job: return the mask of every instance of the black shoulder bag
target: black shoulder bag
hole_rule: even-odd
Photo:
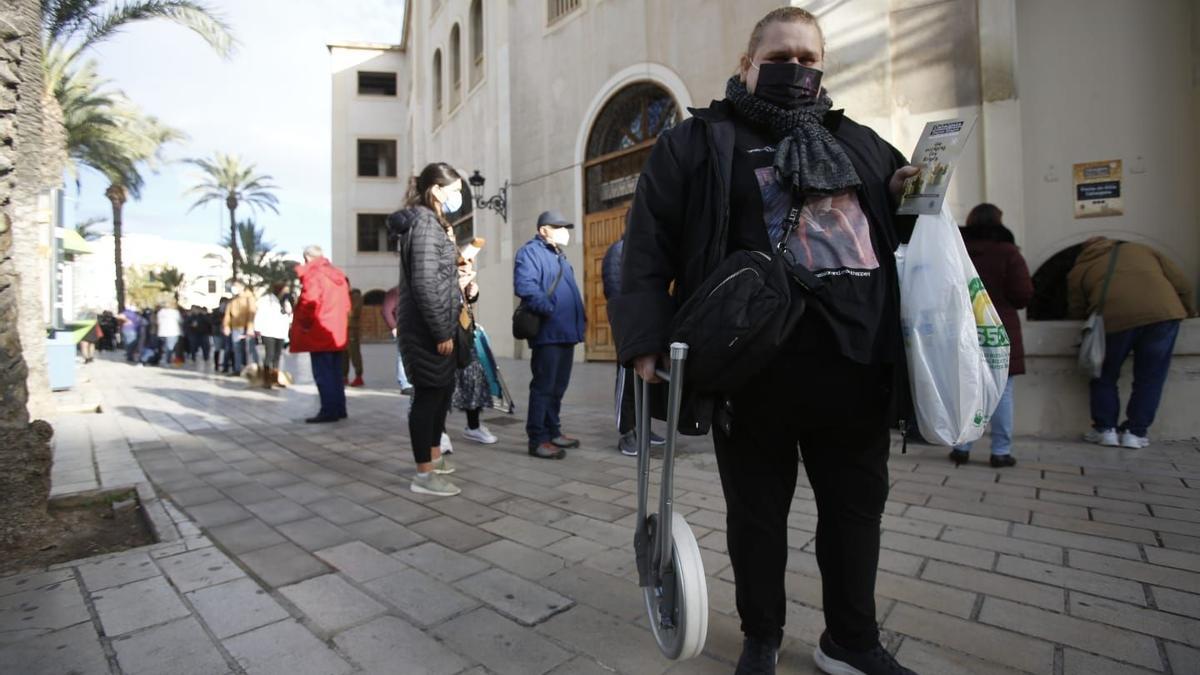
[[[805,296],[793,291],[794,274],[786,246],[788,239],[799,223],[803,199],[796,193],[785,221],[783,236],[773,255],[761,251],[739,250],[727,256],[676,313],[671,332],[671,341],[688,343],[687,375],[689,386],[702,393],[725,394],[737,391],[752,376],[767,366],[793,332],[806,307]]]
[[[541,329],[543,318],[529,307],[523,298],[514,311],[512,319],[512,334],[515,339],[527,340],[535,338]],[[558,286],[562,279],[565,269],[560,256],[558,256],[559,271],[546,296],[552,299]]]

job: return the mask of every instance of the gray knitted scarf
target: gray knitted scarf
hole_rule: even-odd
[[[812,193],[832,194],[859,185],[861,181],[849,157],[822,123],[823,117],[832,108],[832,101],[824,89],[816,100],[794,111],[781,108],[750,93],[736,74],[727,83],[726,96],[743,118],[782,137],[778,143],[773,164],[777,181],[782,185],[805,194]]]

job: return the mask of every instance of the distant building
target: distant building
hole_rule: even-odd
[[[186,307],[197,305],[208,308],[215,308],[221,297],[228,293],[226,285],[230,277],[231,257],[229,249],[217,245],[175,240],[155,235],[141,234],[125,234],[122,238],[122,259],[124,267],[155,270],[170,266],[176,268],[184,275],[184,282],[178,293],[180,304]],[[110,234],[89,243],[93,253],[77,259],[72,265],[74,313],[78,316],[97,314],[105,310],[115,311],[117,306],[115,288],[114,241]]]
[[[688,116],[687,109],[721,97],[754,23],[781,0],[659,2],[654,0],[529,0],[521,3],[475,0],[408,0],[402,38],[394,45],[330,44],[333,92],[332,257],[364,292],[394,287],[399,269],[380,228],[387,213],[402,205],[408,177],[429,161],[447,161],[468,176],[477,168],[486,178],[485,197],[509,181],[507,223],[496,212],[464,209],[455,219],[489,242],[480,257],[482,298],[477,312],[498,353],[522,356],[523,345],[512,340],[507,326],[513,306],[510,264],[515,250],[534,234],[534,220],[542,209],[560,209],[579,224],[568,252],[585,294],[589,321],[583,359],[613,358],[598,264],[608,245],[620,236],[637,177],[657,134]],[[999,204],[1033,271],[1038,271],[1039,319],[1026,328],[1030,375],[1020,385],[1036,395],[1018,396],[1018,431],[1051,432],[1065,423],[1083,428],[1085,386],[1069,370],[1078,325],[1063,321],[1054,301],[1076,246],[1096,233],[1149,244],[1172,258],[1195,279],[1200,279],[1200,170],[1193,157],[1200,148],[1200,44],[1194,38],[1200,11],[1192,0],[1054,0],[932,0],[916,2],[791,1],[820,15],[828,41],[826,84],[837,106],[909,154],[926,121],[977,114],[976,132],[955,173],[949,203],[959,220],[982,200]],[[1192,321],[1184,327],[1159,434],[1178,437],[1200,433],[1193,414],[1170,414],[1170,406],[1200,394],[1200,385],[1183,375],[1200,367],[1200,328]],[[1121,160],[1121,212],[1098,218],[1076,218],[1075,164]]]

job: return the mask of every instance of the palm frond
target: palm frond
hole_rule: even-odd
[[[92,216],[76,224],[74,228],[76,232],[86,241],[94,241],[102,237],[104,234],[93,229],[95,226],[108,221],[106,217]]]
[[[154,171],[162,162],[162,149],[166,144],[186,138],[183,133],[164,124],[152,116],[146,115],[123,94],[98,75],[96,62],[91,60],[75,65],[65,51],[55,49],[48,53],[44,64],[48,73],[55,73],[57,78],[53,92],[62,111],[68,154],[77,176],[79,166],[90,167],[105,176],[111,184],[123,186],[131,197],[137,199],[144,184],[143,171]]]
[[[50,42],[56,42],[79,32],[87,26],[90,18],[94,15],[103,4],[105,0],[42,0],[41,5],[42,25]]]
[[[227,58],[233,53],[235,42],[230,27],[218,13],[204,4],[190,0],[127,0],[105,10],[102,3],[96,3],[89,0],[60,0],[60,5],[70,5],[67,19],[55,22],[58,30],[50,36],[56,40],[70,40],[82,36],[77,45],[77,51],[84,51],[118,34],[129,25],[138,22],[157,19],[165,19],[190,30],[203,39],[222,57]]]
[[[254,220],[248,219],[237,222],[236,227],[242,255],[246,265],[261,265],[269,254],[273,251],[275,243],[265,240],[265,232],[263,228],[257,226]],[[221,246],[231,247],[229,235],[225,235],[222,239]]]

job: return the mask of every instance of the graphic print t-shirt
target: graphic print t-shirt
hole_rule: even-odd
[[[807,195],[796,227],[785,244],[793,262],[818,280],[814,302],[810,300],[809,312],[819,318],[820,327],[805,319],[797,340],[804,351],[836,351],[855,362],[870,364],[881,361],[877,340],[887,297],[886,278],[878,257],[873,228],[854,188],[834,194]],[[791,190],[777,182],[773,166],[776,145],[755,129],[738,122],[736,135],[731,202],[731,248],[764,250],[768,243],[773,251],[784,234],[786,216],[792,205]]]

